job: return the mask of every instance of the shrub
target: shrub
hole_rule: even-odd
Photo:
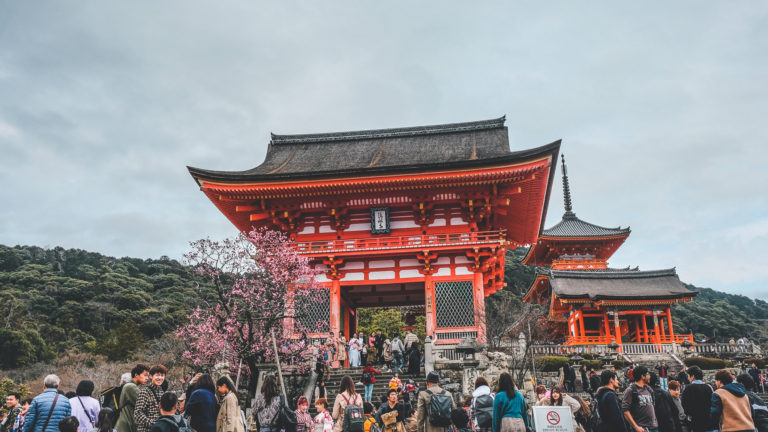
[[[536,364],[537,368],[544,372],[556,372],[567,363],[569,362],[568,357],[556,356],[542,356],[536,358]]]
[[[625,360],[621,359],[616,359],[611,362],[613,366],[617,369],[621,369],[625,367],[627,364],[627,362]]]
[[[692,366],[699,366],[703,370],[709,370],[722,369],[726,367],[726,361],[722,359],[715,358],[699,357],[689,357],[684,360],[685,365],[689,367]]]
[[[580,364],[585,365],[588,369],[592,368],[593,369],[598,370],[602,369],[604,363],[600,360],[584,360]]]
[[[759,369],[763,369],[766,365],[766,363],[765,359],[761,358],[748,358],[743,361],[749,366],[747,367],[751,367],[751,364],[754,363]]]

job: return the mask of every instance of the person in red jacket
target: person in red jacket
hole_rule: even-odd
[[[364,385],[365,390],[364,395],[364,401],[371,402],[372,396],[373,386],[375,383],[375,374],[381,374],[381,371],[375,369],[372,365],[372,361],[370,359],[366,365],[362,372],[362,378],[361,380]]]

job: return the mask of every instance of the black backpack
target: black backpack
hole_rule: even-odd
[[[599,411],[600,404],[604,399],[606,395],[609,390],[605,390],[598,398],[594,408],[588,419],[587,423],[587,427],[593,432],[598,432],[599,428],[602,423]]]
[[[489,395],[480,395],[475,400],[473,406],[473,415],[477,422],[478,428],[491,428],[493,421],[493,407],[494,399]]]
[[[439,427],[447,427],[452,424],[450,415],[452,407],[452,398],[450,394],[444,390],[440,393],[434,393],[429,390],[425,390],[430,396],[430,400],[428,409],[429,415],[429,422],[432,426]]]
[[[362,376],[362,383],[367,385],[372,383],[372,373],[369,371],[363,371]]]
[[[296,432],[297,428],[297,418],[295,412],[288,407],[285,400],[285,398],[281,393],[280,398],[280,406],[272,422],[273,427],[278,430],[285,430],[285,432]]]
[[[186,421],[182,419],[180,423],[176,422],[175,419],[171,419],[166,417],[164,418],[160,418],[157,422],[164,422],[169,425],[173,428],[178,432],[194,432],[194,430],[190,427]]]
[[[342,394],[341,396],[346,400],[347,404],[344,410],[343,432],[363,432],[366,419],[363,408],[355,404],[357,400],[358,394],[354,395],[351,401],[349,400]]]

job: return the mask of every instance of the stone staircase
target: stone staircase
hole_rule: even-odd
[[[361,381],[362,377],[362,368],[337,368],[331,370],[331,374],[326,380],[326,397],[332,405],[339,388],[340,382],[343,376],[348,375],[352,377],[356,384],[356,390],[361,396],[364,395],[364,388]],[[380,401],[383,396],[386,396],[390,379],[394,376],[394,372],[382,366],[375,368],[383,373],[377,374],[375,378],[376,381],[373,388],[372,401]],[[418,387],[422,390],[426,388],[426,378],[422,368],[419,377],[414,379]],[[408,374],[400,373],[398,378],[405,384],[409,378]]]

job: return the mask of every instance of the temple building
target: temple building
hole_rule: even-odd
[[[485,121],[419,127],[301,135],[273,135],[263,164],[245,171],[218,171],[188,168],[201,190],[240,232],[263,227],[284,231],[317,270],[326,301],[320,302],[309,316],[298,318],[308,328],[315,322],[330,323],[318,336],[328,330],[348,336],[356,330],[357,308],[416,305],[425,307],[427,332],[437,344],[456,344],[466,335],[485,341],[484,298],[502,288],[506,250],[540,241],[561,141],[534,148],[511,151],[504,117]],[[548,260],[551,254],[542,251],[540,262]]]
[[[561,221],[552,227],[544,230],[529,250],[522,263],[542,267],[523,301],[549,306],[548,320],[557,324],[566,345],[618,344],[620,348],[625,343],[643,343],[656,344],[693,342],[692,335],[675,334],[672,322],[671,304],[690,301],[697,293],[686,288],[680,281],[674,269],[641,271],[636,268],[613,269],[608,266],[608,260],[630,235],[630,228],[606,228],[580,220],[573,211],[567,172],[563,156],[563,183],[565,211]]]

